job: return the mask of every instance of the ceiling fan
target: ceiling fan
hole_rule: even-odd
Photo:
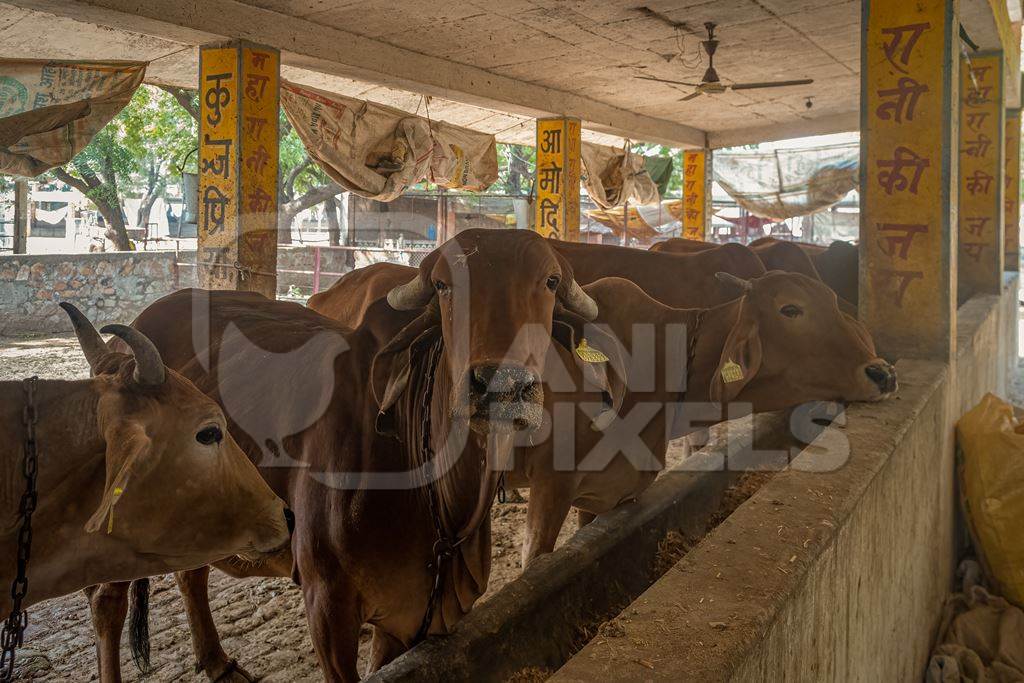
[[[693,92],[682,98],[681,101],[687,101],[695,98],[703,94],[713,95],[723,93],[727,90],[747,90],[812,84],[814,79],[804,79],[781,81],[742,83],[728,85],[721,82],[713,63],[714,54],[720,42],[713,37],[716,24],[708,21],[705,25],[708,35],[708,39],[701,42],[708,57],[709,63],[700,83],[692,83],[659,78],[651,76],[637,76],[635,78],[677,85],[682,85],[696,88]]]

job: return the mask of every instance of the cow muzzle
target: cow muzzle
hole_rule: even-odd
[[[469,373],[470,425],[476,433],[488,433],[492,432],[507,433],[515,431],[535,430],[540,427],[543,409],[543,390],[538,376],[532,371],[524,367],[515,365],[502,365],[489,363],[474,366]]]
[[[887,398],[896,392],[898,385],[896,372],[894,367],[887,362],[881,359],[875,359],[863,367],[863,372],[877,394],[874,400],[881,400]]]

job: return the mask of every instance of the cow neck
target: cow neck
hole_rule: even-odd
[[[740,298],[706,310],[701,326],[693,356],[688,372],[686,399],[689,402],[706,402],[710,400],[711,381],[717,371],[725,343],[738,318],[743,299]]]
[[[84,531],[85,524],[99,503],[106,477],[105,442],[99,430],[97,414],[100,393],[95,380],[77,381],[39,381],[37,388],[37,432],[39,473],[37,483],[39,502],[32,521],[34,532],[31,560],[28,569],[30,603],[68,593],[81,586],[108,580],[121,574],[126,579],[149,570],[146,560],[124,552],[123,542],[101,533],[90,534]],[[23,430],[21,412],[25,398],[20,382],[0,382],[0,423],[4,428],[2,509],[4,522],[0,527],[0,557],[12,559],[18,521],[14,514],[25,484],[21,472]],[[10,603],[7,589],[16,569],[12,560],[0,566],[0,611],[6,612]],[[117,567],[117,557],[130,557],[123,567]],[[153,564],[153,573],[159,573],[165,565]],[[66,560],[71,557],[76,559],[70,566]]]
[[[97,422],[99,395],[95,380],[68,381],[52,380],[39,380],[37,386],[36,404],[38,412],[37,435],[39,454],[39,469],[37,488],[41,501],[58,488],[67,477],[84,466],[105,466],[105,447]],[[2,382],[0,386],[0,403],[4,408],[0,415],[4,431],[3,478],[0,484],[0,511],[16,508],[24,487],[24,480],[21,474],[24,432],[22,413],[25,402],[22,382]],[[96,485],[102,488],[103,478]]]

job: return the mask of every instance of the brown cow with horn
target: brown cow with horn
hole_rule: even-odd
[[[489,508],[515,432],[534,430],[541,424],[543,396],[539,374],[551,343],[553,322],[564,317],[576,325],[596,317],[597,307],[575,282],[571,266],[538,235],[523,231],[469,230],[443,245],[366,312],[364,324],[354,331],[303,307],[235,292],[179,292],[154,303],[133,324],[152,338],[169,362],[227,409],[233,433],[270,483],[295,508],[294,575],[301,582],[312,639],[327,680],[355,681],[359,626],[373,624],[372,670],[384,665],[427,634],[447,632],[485,590],[490,565]],[[246,680],[250,678],[221,650],[205,596],[206,569],[180,575],[199,665],[212,680]],[[110,602],[103,608],[109,622],[100,638],[114,647],[121,630]],[[203,318],[194,319],[194,298],[202,300]],[[380,335],[394,319],[397,308],[403,323]],[[197,349],[192,338],[202,329],[204,343]],[[252,433],[276,444],[269,451]]]
[[[814,401],[878,401],[897,391],[895,368],[878,356],[868,333],[859,322],[839,309],[835,294],[819,281],[803,275],[774,271],[749,281],[721,272],[715,278],[721,287],[741,296],[724,304],[685,309],[673,308],[652,299],[634,283],[618,278],[605,278],[583,288],[597,301],[601,312],[595,324],[607,326],[619,345],[633,354],[624,379],[627,389],[616,417],[609,422],[609,411],[594,415],[601,399],[581,382],[565,391],[546,390],[546,404],[576,407],[570,419],[550,428],[555,436],[523,450],[508,478],[509,486],[530,486],[523,565],[552,550],[570,506],[579,509],[582,523],[640,495],[664,466],[668,441],[741,414],[725,406],[738,403],[753,412],[778,411]],[[563,353],[563,366],[570,371],[579,360]],[[616,351],[601,340],[594,345],[610,354]],[[592,325],[583,329],[584,338],[592,338]],[[550,366],[544,370],[546,379],[557,375]]]
[[[680,325],[695,333],[693,322],[706,319],[698,355],[688,361],[707,370],[727,361],[718,355],[733,327],[763,330],[747,341],[760,355],[766,346],[772,361],[758,365],[742,394],[728,399],[752,403],[753,410],[764,411],[790,407],[813,400],[879,400],[895,390],[895,371],[877,355],[864,326],[838,308],[837,297],[813,277],[775,273],[766,276],[757,258],[742,245],[724,245],[705,252],[680,255],[654,253],[616,247],[555,242],[551,245],[571,263],[579,278],[586,282],[608,273],[627,273],[647,290],[662,293],[675,307],[649,297],[639,286],[618,278],[604,278],[584,287],[600,304],[598,323],[608,325],[620,344],[599,346],[611,358],[634,346],[632,325],[648,325],[658,332],[659,359],[639,359],[658,364],[649,374],[658,384],[639,391],[634,380],[622,403],[621,416],[627,418],[637,404],[700,403],[725,399],[701,376],[692,391],[684,394],[665,380],[666,329]],[[537,444],[515,459],[516,471],[509,476],[510,485],[531,486],[524,563],[550,551],[571,505],[579,507],[585,520],[641,493],[663,466],[667,440],[694,431],[672,423],[663,409],[652,415],[637,433],[608,438],[591,427],[596,415],[579,415],[574,425],[557,431],[574,435],[575,455],[582,461],[597,447],[610,448],[618,438],[644,448],[650,467],[639,469],[620,453],[596,472],[556,471],[553,438]],[[349,324],[359,324],[363,314],[395,283],[409,277],[411,268],[393,264],[377,264],[346,275],[332,288],[310,300],[310,306]],[[554,405],[602,405],[601,397],[584,389],[581,359],[569,350],[572,345],[552,347],[558,354],[545,369],[545,409],[550,416]],[[797,320],[788,326],[776,323],[784,307]],[[550,389],[555,377],[571,377],[568,389]],[[801,361],[787,366],[784,359],[790,351]],[[586,338],[599,341],[595,327],[587,329]],[[787,339],[784,333],[797,328],[802,337]],[[778,299],[789,296],[792,302],[771,308]],[[737,276],[729,268],[763,277]],[[390,325],[400,325],[400,318],[390,318]]]
[[[292,516],[228,433],[222,409],[180,375],[166,367],[153,343],[139,331],[120,325],[108,325],[101,330],[121,338],[128,353],[112,352],[86,317],[71,304],[64,303],[94,377],[80,381],[38,380],[0,382],[0,447],[5,470],[0,507],[9,518],[0,537],[0,611],[5,615],[13,608],[9,588],[16,574],[15,557],[19,554],[18,531],[24,520],[18,504],[25,486],[22,468],[31,423],[38,456],[36,487],[38,504],[31,517],[32,540],[27,568],[28,590],[21,607],[105,581],[120,581],[183,569],[235,554],[254,562],[288,550]]]

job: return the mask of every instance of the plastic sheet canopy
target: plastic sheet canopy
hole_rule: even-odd
[[[0,173],[32,177],[71,161],[109,121],[125,107],[143,80],[146,64],[133,62],[76,62],[0,59]]]
[[[591,199],[600,207],[604,209],[622,205],[627,202],[649,205],[656,204],[660,201],[659,189],[648,170],[644,156],[630,152],[628,148],[623,149],[589,143],[583,143],[581,147],[582,167],[581,181]]]
[[[799,149],[783,149],[760,152],[716,152],[713,160],[714,178],[727,193],[744,209],[758,216],[780,220],[809,214],[826,208],[839,201],[858,184],[859,144],[845,144]]]
[[[494,136],[415,116],[399,110],[281,81],[281,102],[287,118],[298,134],[311,158],[333,179],[344,188],[366,198],[384,202],[392,201],[416,183],[427,180],[445,188],[482,191],[495,182],[498,175],[496,145]]]

